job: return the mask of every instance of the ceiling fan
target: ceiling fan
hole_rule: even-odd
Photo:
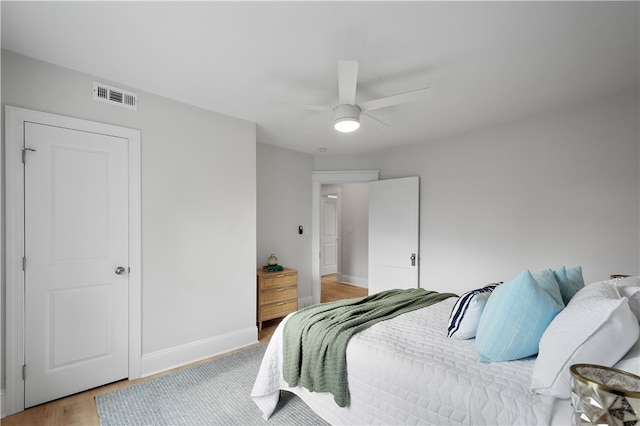
[[[338,90],[339,100],[338,105],[334,106],[306,105],[297,105],[298,108],[319,111],[334,111],[334,127],[337,131],[345,133],[356,131],[360,126],[360,115],[364,114],[378,122],[388,126],[387,124],[369,114],[369,111],[375,110],[399,104],[423,99],[431,94],[431,88],[427,87],[364,102],[356,105],[355,102],[358,68],[358,62],[352,60],[346,61],[338,61]]]

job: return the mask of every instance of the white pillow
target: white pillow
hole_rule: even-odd
[[[619,362],[614,365],[614,369],[615,368],[631,373],[635,375],[640,376],[640,338],[635,344]]]
[[[475,337],[479,321],[487,301],[492,292],[499,283],[494,283],[479,289],[472,290],[461,295],[451,311],[447,331],[447,336],[452,338],[461,339],[470,339]]]
[[[638,276],[627,277],[627,278],[612,280],[613,285],[617,288],[621,296],[627,297],[629,300],[629,305],[632,311],[640,323],[640,277]]]
[[[620,293],[613,284],[613,280],[607,280],[586,285],[575,294],[567,306],[572,303],[576,304],[582,301],[590,299],[600,300],[605,299],[620,299]]]
[[[627,297],[629,302],[630,309],[634,314],[640,323],[640,287],[630,286],[621,286],[617,287],[620,292],[621,296]]]
[[[640,286],[640,276],[630,276],[611,280],[615,286],[635,286],[637,287]]]
[[[631,311],[627,299],[616,297],[610,298],[586,297],[584,292],[582,299],[575,300],[580,292],[578,292],[563,311],[556,316],[544,333],[539,343],[539,353],[535,363],[532,376],[531,391],[559,398],[570,398],[570,366],[577,363],[586,363],[612,366],[622,358],[638,339],[640,332],[637,320]],[[588,285],[593,290],[605,290],[612,287]]]

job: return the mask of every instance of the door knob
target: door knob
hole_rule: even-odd
[[[124,273],[125,272],[125,268],[121,266],[120,266],[116,268],[114,272],[116,273],[114,274],[120,275]]]
[[[412,253],[410,257],[411,262],[411,266],[415,266],[416,264],[416,254],[414,253]]]

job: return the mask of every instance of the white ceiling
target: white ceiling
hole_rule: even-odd
[[[2,48],[90,74],[125,88],[149,92],[257,123],[257,141],[314,154],[323,146],[329,154],[354,154],[435,139],[520,118],[639,88],[639,2],[628,2],[268,2],[2,2]],[[361,129],[352,134],[340,134],[331,128],[331,113],[300,110],[269,104],[274,101],[334,106],[337,102],[337,60],[358,60],[360,68],[356,101],[361,102],[427,86],[434,88],[429,99],[373,111],[375,117],[390,124],[391,128],[363,118]],[[142,97],[138,108],[145,108]]]

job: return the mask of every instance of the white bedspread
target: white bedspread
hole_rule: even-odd
[[[529,390],[534,359],[498,363],[480,363],[474,349],[474,340],[462,341],[446,337],[446,322],[456,298],[451,298],[439,303],[377,324],[353,337],[347,347],[347,365],[351,404],[344,408],[338,407],[329,393],[312,393],[301,387],[290,388],[284,380],[282,373],[282,330],[287,318],[278,326],[267,349],[251,395],[266,419],[272,414],[277,404],[281,389],[293,392],[298,395],[318,414],[332,424],[433,424],[542,425],[551,424],[555,398],[532,394]],[[570,424],[570,410],[563,410],[560,420],[555,416],[553,423]]]

